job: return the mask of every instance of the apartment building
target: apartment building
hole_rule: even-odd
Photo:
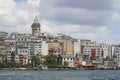
[[[66,62],[68,63],[68,67],[74,67],[74,62],[73,55],[70,55],[63,54],[59,55],[58,62],[59,60],[59,64],[60,63],[64,66]]]
[[[84,43],[82,44],[83,50],[83,60],[88,62],[90,64],[98,64],[103,63],[102,51],[101,46],[101,45],[95,42],[86,42],[88,43]]]
[[[114,45],[113,47],[112,45],[112,60],[115,65],[116,63],[116,66],[120,67],[120,46],[118,46]]]

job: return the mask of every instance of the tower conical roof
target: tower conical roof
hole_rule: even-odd
[[[36,14],[34,21],[34,23],[39,23],[38,20],[37,15]]]

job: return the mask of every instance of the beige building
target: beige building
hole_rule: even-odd
[[[101,44],[102,52],[104,60],[105,59],[109,56],[110,53],[111,55],[111,46],[107,44]]]
[[[48,44],[48,50],[55,49],[53,50],[58,50],[60,47],[60,43],[56,42],[51,42],[49,43]]]
[[[60,43],[58,42],[49,42],[48,44],[48,48],[49,54],[53,53],[51,54],[57,54],[55,55],[61,54],[62,50],[61,49]]]
[[[73,46],[71,41],[64,41],[63,44],[62,48],[63,46],[63,53],[66,54],[73,54]]]

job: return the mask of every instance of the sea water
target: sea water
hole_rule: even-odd
[[[22,71],[18,70],[0,70],[0,80],[120,80],[120,71],[118,70],[77,70],[79,71],[74,70],[56,71],[49,71],[33,70],[28,70],[30,71],[26,70]]]

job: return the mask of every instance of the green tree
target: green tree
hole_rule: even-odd
[[[68,63],[69,64],[66,60],[64,63],[64,67],[68,67]]]
[[[47,67],[54,68],[58,67],[57,58],[57,56],[52,54],[53,55],[46,56],[46,62],[45,60],[44,64],[47,65],[49,66]]]
[[[41,61],[39,57],[35,56],[33,56],[32,59],[32,64],[33,66],[37,66],[37,65],[41,64]]]
[[[9,66],[6,61],[3,61],[0,66],[2,67],[0,68],[7,68]]]
[[[22,66],[22,64],[20,63],[16,63],[15,61],[7,62],[6,60],[2,62],[1,61],[0,67],[3,68],[18,68]]]

